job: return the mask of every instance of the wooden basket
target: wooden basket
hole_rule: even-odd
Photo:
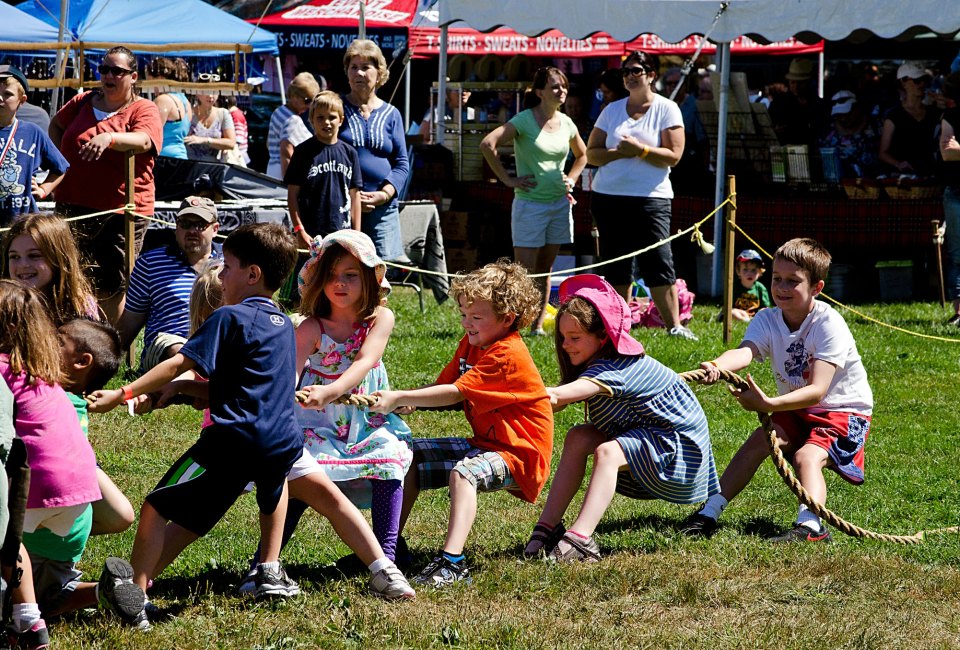
[[[842,185],[849,199],[858,200],[875,200],[881,197],[881,189],[875,182],[868,179],[856,178],[858,179],[842,179]]]

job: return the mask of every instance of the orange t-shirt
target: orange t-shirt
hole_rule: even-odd
[[[553,414],[543,381],[528,350],[517,332],[513,332],[484,349],[469,344],[466,335],[461,340],[453,359],[441,372],[436,383],[455,385],[464,397],[464,412],[475,434],[469,443],[480,449],[497,452],[503,457],[524,500],[535,503],[549,475],[553,441]]]

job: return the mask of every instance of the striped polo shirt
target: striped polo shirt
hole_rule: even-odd
[[[140,314],[147,314],[144,347],[145,351],[153,343],[159,333],[169,333],[187,337],[189,333],[189,299],[197,274],[177,245],[173,244],[145,252],[136,260],[127,291],[125,309]],[[220,258],[222,254],[219,244],[213,244],[210,258]]]

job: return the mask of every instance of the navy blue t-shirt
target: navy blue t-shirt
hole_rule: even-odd
[[[200,372],[209,378],[210,410],[214,428],[230,430],[225,437],[225,454],[237,449],[243,453],[254,452],[266,462],[276,459],[289,460],[303,449],[303,435],[296,418],[295,392],[296,374],[294,329],[291,322],[267,297],[251,297],[236,305],[228,305],[215,310],[179,351],[196,363]]]
[[[325,235],[338,230],[350,228],[351,197],[349,193],[351,189],[362,189],[362,180],[358,153],[353,147],[342,141],[329,145],[321,142],[314,137],[296,146],[283,180],[288,185],[297,185],[300,189],[297,202],[303,227],[310,236]]]
[[[36,203],[31,192],[31,180],[34,173],[41,168],[63,174],[69,169],[69,164],[46,134],[34,124],[18,120],[16,131],[3,159],[0,163],[0,225],[5,226],[12,222],[17,216],[37,211]],[[0,152],[6,147],[13,128],[13,124],[0,130]]]

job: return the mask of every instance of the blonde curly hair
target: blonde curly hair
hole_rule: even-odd
[[[541,306],[542,294],[528,275],[526,269],[521,265],[503,258],[496,262],[488,264],[463,276],[455,276],[452,280],[449,295],[459,303],[461,297],[469,305],[481,300],[490,302],[495,313],[501,318],[509,314],[515,314],[516,318],[511,329],[515,331],[529,326],[535,319]]]

